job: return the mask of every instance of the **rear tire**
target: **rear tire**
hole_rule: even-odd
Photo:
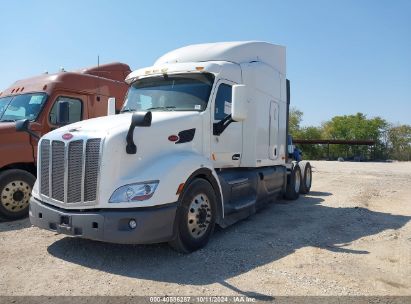
[[[301,170],[298,164],[295,164],[292,169],[290,173],[290,174],[287,175],[287,184],[286,188],[285,197],[288,200],[295,200],[299,198],[301,182]]]
[[[210,183],[203,179],[198,178],[193,180],[184,191],[180,201],[176,216],[176,234],[175,239],[168,244],[180,253],[190,253],[204,247],[208,242],[214,230],[216,215],[216,196]]]
[[[299,164],[301,168],[302,175],[302,179],[299,192],[301,193],[299,194],[308,194],[310,191],[311,186],[312,182],[312,168],[309,162],[300,162]]]
[[[35,182],[35,176],[28,172],[20,169],[11,169],[0,173],[0,217],[13,220],[24,218],[28,215],[30,198],[32,189]]]

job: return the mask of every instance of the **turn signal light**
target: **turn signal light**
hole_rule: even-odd
[[[183,189],[185,184],[183,183],[181,183],[178,187],[176,194],[178,195],[182,193]]]

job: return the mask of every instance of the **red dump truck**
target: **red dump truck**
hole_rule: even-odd
[[[128,86],[124,81],[131,71],[128,65],[121,63],[111,63],[69,72],[64,71],[54,74],[45,74],[15,82],[12,86],[0,93],[0,217],[10,219],[17,219],[27,216],[32,187],[35,181],[38,138],[50,131],[67,124],[86,119],[107,115],[109,97],[115,97],[115,110],[120,111]],[[28,132],[16,132],[22,122],[26,123],[25,127]]]

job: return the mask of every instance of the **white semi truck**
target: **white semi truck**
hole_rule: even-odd
[[[170,52],[159,58],[153,66],[132,72],[126,79],[130,86],[121,114],[83,121],[60,128],[43,136],[38,146],[38,172],[30,203],[30,221],[36,226],[67,235],[115,243],[145,243],[168,242],[179,251],[190,252],[206,245],[216,225],[225,227],[254,213],[257,209],[281,196],[296,200],[300,193],[309,193],[312,177],[310,163],[292,161],[288,134],[288,120],[290,93],[289,83],[286,77],[285,47],[262,42],[228,42],[187,46]]]

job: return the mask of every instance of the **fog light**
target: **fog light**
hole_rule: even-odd
[[[132,219],[131,219],[128,224],[131,229],[135,229],[137,227],[137,223],[136,220]]]

